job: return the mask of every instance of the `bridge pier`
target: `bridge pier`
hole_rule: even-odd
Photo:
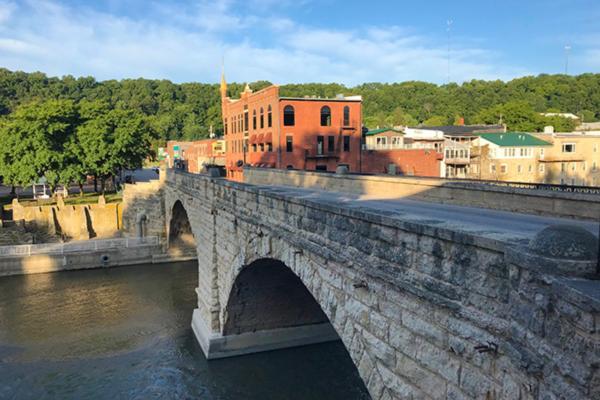
[[[207,359],[216,359],[294,347],[340,340],[335,330],[330,323],[323,323],[306,325],[294,327],[273,329],[230,335],[211,332],[198,309],[193,312],[192,323],[192,329]]]

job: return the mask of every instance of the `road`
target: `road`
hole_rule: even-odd
[[[316,202],[361,209],[365,211],[384,211],[390,213],[390,218],[464,232],[504,242],[522,242],[530,239],[538,232],[549,225],[560,224],[578,225],[598,236],[599,226],[597,222],[584,221],[562,218],[557,218],[480,208],[428,202],[402,198],[395,199],[367,197],[358,195],[299,188],[262,186],[261,189],[275,193],[296,197]]]

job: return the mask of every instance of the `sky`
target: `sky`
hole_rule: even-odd
[[[462,82],[473,79],[506,80],[526,75],[565,73],[565,46],[570,45],[568,73],[600,72],[600,0],[485,0],[471,1],[283,0],[182,0],[168,1],[134,0],[123,1],[111,0],[84,1],[66,0],[0,0],[0,67],[30,72],[41,71],[53,76],[93,76],[100,80],[131,78],[167,79],[176,82],[218,82],[223,63],[228,81],[244,82],[266,80],[276,83],[334,82],[352,85],[368,82],[395,82],[419,80],[437,83]]]

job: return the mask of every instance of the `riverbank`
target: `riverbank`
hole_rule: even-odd
[[[93,240],[64,243],[54,243],[34,245],[8,246],[0,246],[0,276],[22,275],[84,269],[107,268],[119,266],[143,264],[155,264],[178,261],[195,260],[196,256],[193,252],[173,249],[166,253],[157,237],[148,237],[146,238],[124,238],[104,240]]]

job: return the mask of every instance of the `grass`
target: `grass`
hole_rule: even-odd
[[[81,197],[77,192],[64,199],[65,205],[70,205],[93,204],[97,203],[100,194],[96,193],[85,193]],[[19,203],[24,206],[56,205],[56,199],[36,200],[29,198],[19,198]],[[0,205],[6,210],[12,209],[12,197],[8,195],[0,196]],[[114,203],[122,201],[122,197],[121,193],[106,193],[105,198],[107,203]]]

